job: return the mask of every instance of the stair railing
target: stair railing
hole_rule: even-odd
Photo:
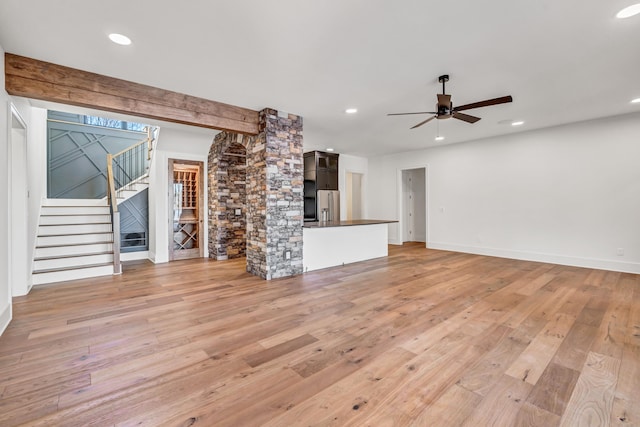
[[[155,140],[156,129],[146,126],[147,138],[115,154],[107,154],[107,200],[110,207],[113,235],[113,254],[114,274],[121,274],[122,270],[120,259],[121,240],[120,233],[120,214],[118,210],[117,191],[135,182],[148,174],[152,157],[153,144]]]
[[[110,209],[113,238],[113,258],[114,274],[122,274],[122,268],[120,260],[120,214],[118,210],[117,198],[112,163],[113,165],[113,159],[111,154],[107,154],[107,176],[108,180],[107,185],[107,198]]]

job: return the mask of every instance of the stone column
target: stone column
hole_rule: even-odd
[[[219,185],[224,179],[219,167],[221,161],[210,157],[220,155],[215,148],[218,141],[238,143],[246,147],[246,243],[247,271],[267,280],[301,274],[303,270],[302,257],[303,193],[303,158],[302,117],[284,113],[271,109],[266,109],[260,112],[260,133],[256,136],[248,137],[224,132],[218,135],[210,152],[209,165],[210,200],[217,200],[224,197],[224,189]],[[217,243],[211,241],[216,226],[212,224],[210,228],[210,253],[221,253],[222,248],[213,248]],[[215,222],[217,210],[211,205],[210,213],[211,223]],[[218,180],[214,188],[211,180]]]
[[[247,201],[249,214],[247,228],[247,271],[269,280],[271,279],[296,275],[303,273],[302,254],[303,195],[303,157],[302,118],[298,116],[279,112],[272,109],[266,109],[260,112],[260,133],[247,147]]]

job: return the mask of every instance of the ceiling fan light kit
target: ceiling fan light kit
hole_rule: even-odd
[[[436,111],[403,113],[391,113],[387,116],[421,114],[433,114],[435,115],[411,127],[412,130],[427,123],[434,119],[440,120],[453,118],[473,124],[481,119],[478,117],[459,112],[466,110],[512,102],[513,98],[510,95],[463,105],[462,106],[454,107],[451,101],[451,95],[446,93],[445,83],[449,81],[449,75],[445,75],[438,76],[438,80],[442,85],[442,94],[437,94],[437,98]]]

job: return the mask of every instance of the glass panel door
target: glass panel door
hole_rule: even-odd
[[[202,257],[201,230],[201,208],[200,204],[201,198],[201,165],[188,163],[184,164],[173,160],[171,173],[172,179],[171,187],[173,191],[171,247],[171,259],[180,259]]]

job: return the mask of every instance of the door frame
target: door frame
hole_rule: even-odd
[[[10,291],[11,297],[27,295],[32,288],[31,271],[32,262],[28,259],[29,251],[29,226],[28,211],[29,199],[27,145],[28,139],[28,126],[15,105],[9,101],[9,126],[8,155],[9,219],[9,254],[8,277],[11,282]],[[15,164],[14,159],[18,147],[21,157],[19,166]],[[22,135],[18,139],[14,136],[16,130],[22,131]],[[17,173],[16,169],[21,169],[20,180],[16,178]],[[17,206],[15,202],[19,202],[24,206]],[[23,200],[16,200],[19,194]]]
[[[205,176],[204,161],[199,161],[168,158],[168,236],[169,234],[168,249],[169,261],[178,260],[182,258],[175,258],[173,248],[174,242],[173,219],[174,194],[173,187],[173,172],[175,164],[192,165],[198,167],[199,172],[198,187],[198,230],[199,234],[198,241],[200,258],[204,257],[205,237],[209,231],[204,229],[204,217],[205,213],[204,208],[205,195],[204,174]]]
[[[429,247],[430,235],[430,228],[429,199],[430,190],[429,165],[426,164],[409,167],[405,167],[397,169],[396,174],[396,179],[397,187],[396,191],[397,201],[396,200],[398,225],[396,237],[396,244],[401,245],[404,243],[404,199],[403,192],[404,188],[403,181],[403,171],[406,171],[416,169],[425,169],[425,215],[426,225],[425,230],[426,234],[425,239],[425,247]]]

